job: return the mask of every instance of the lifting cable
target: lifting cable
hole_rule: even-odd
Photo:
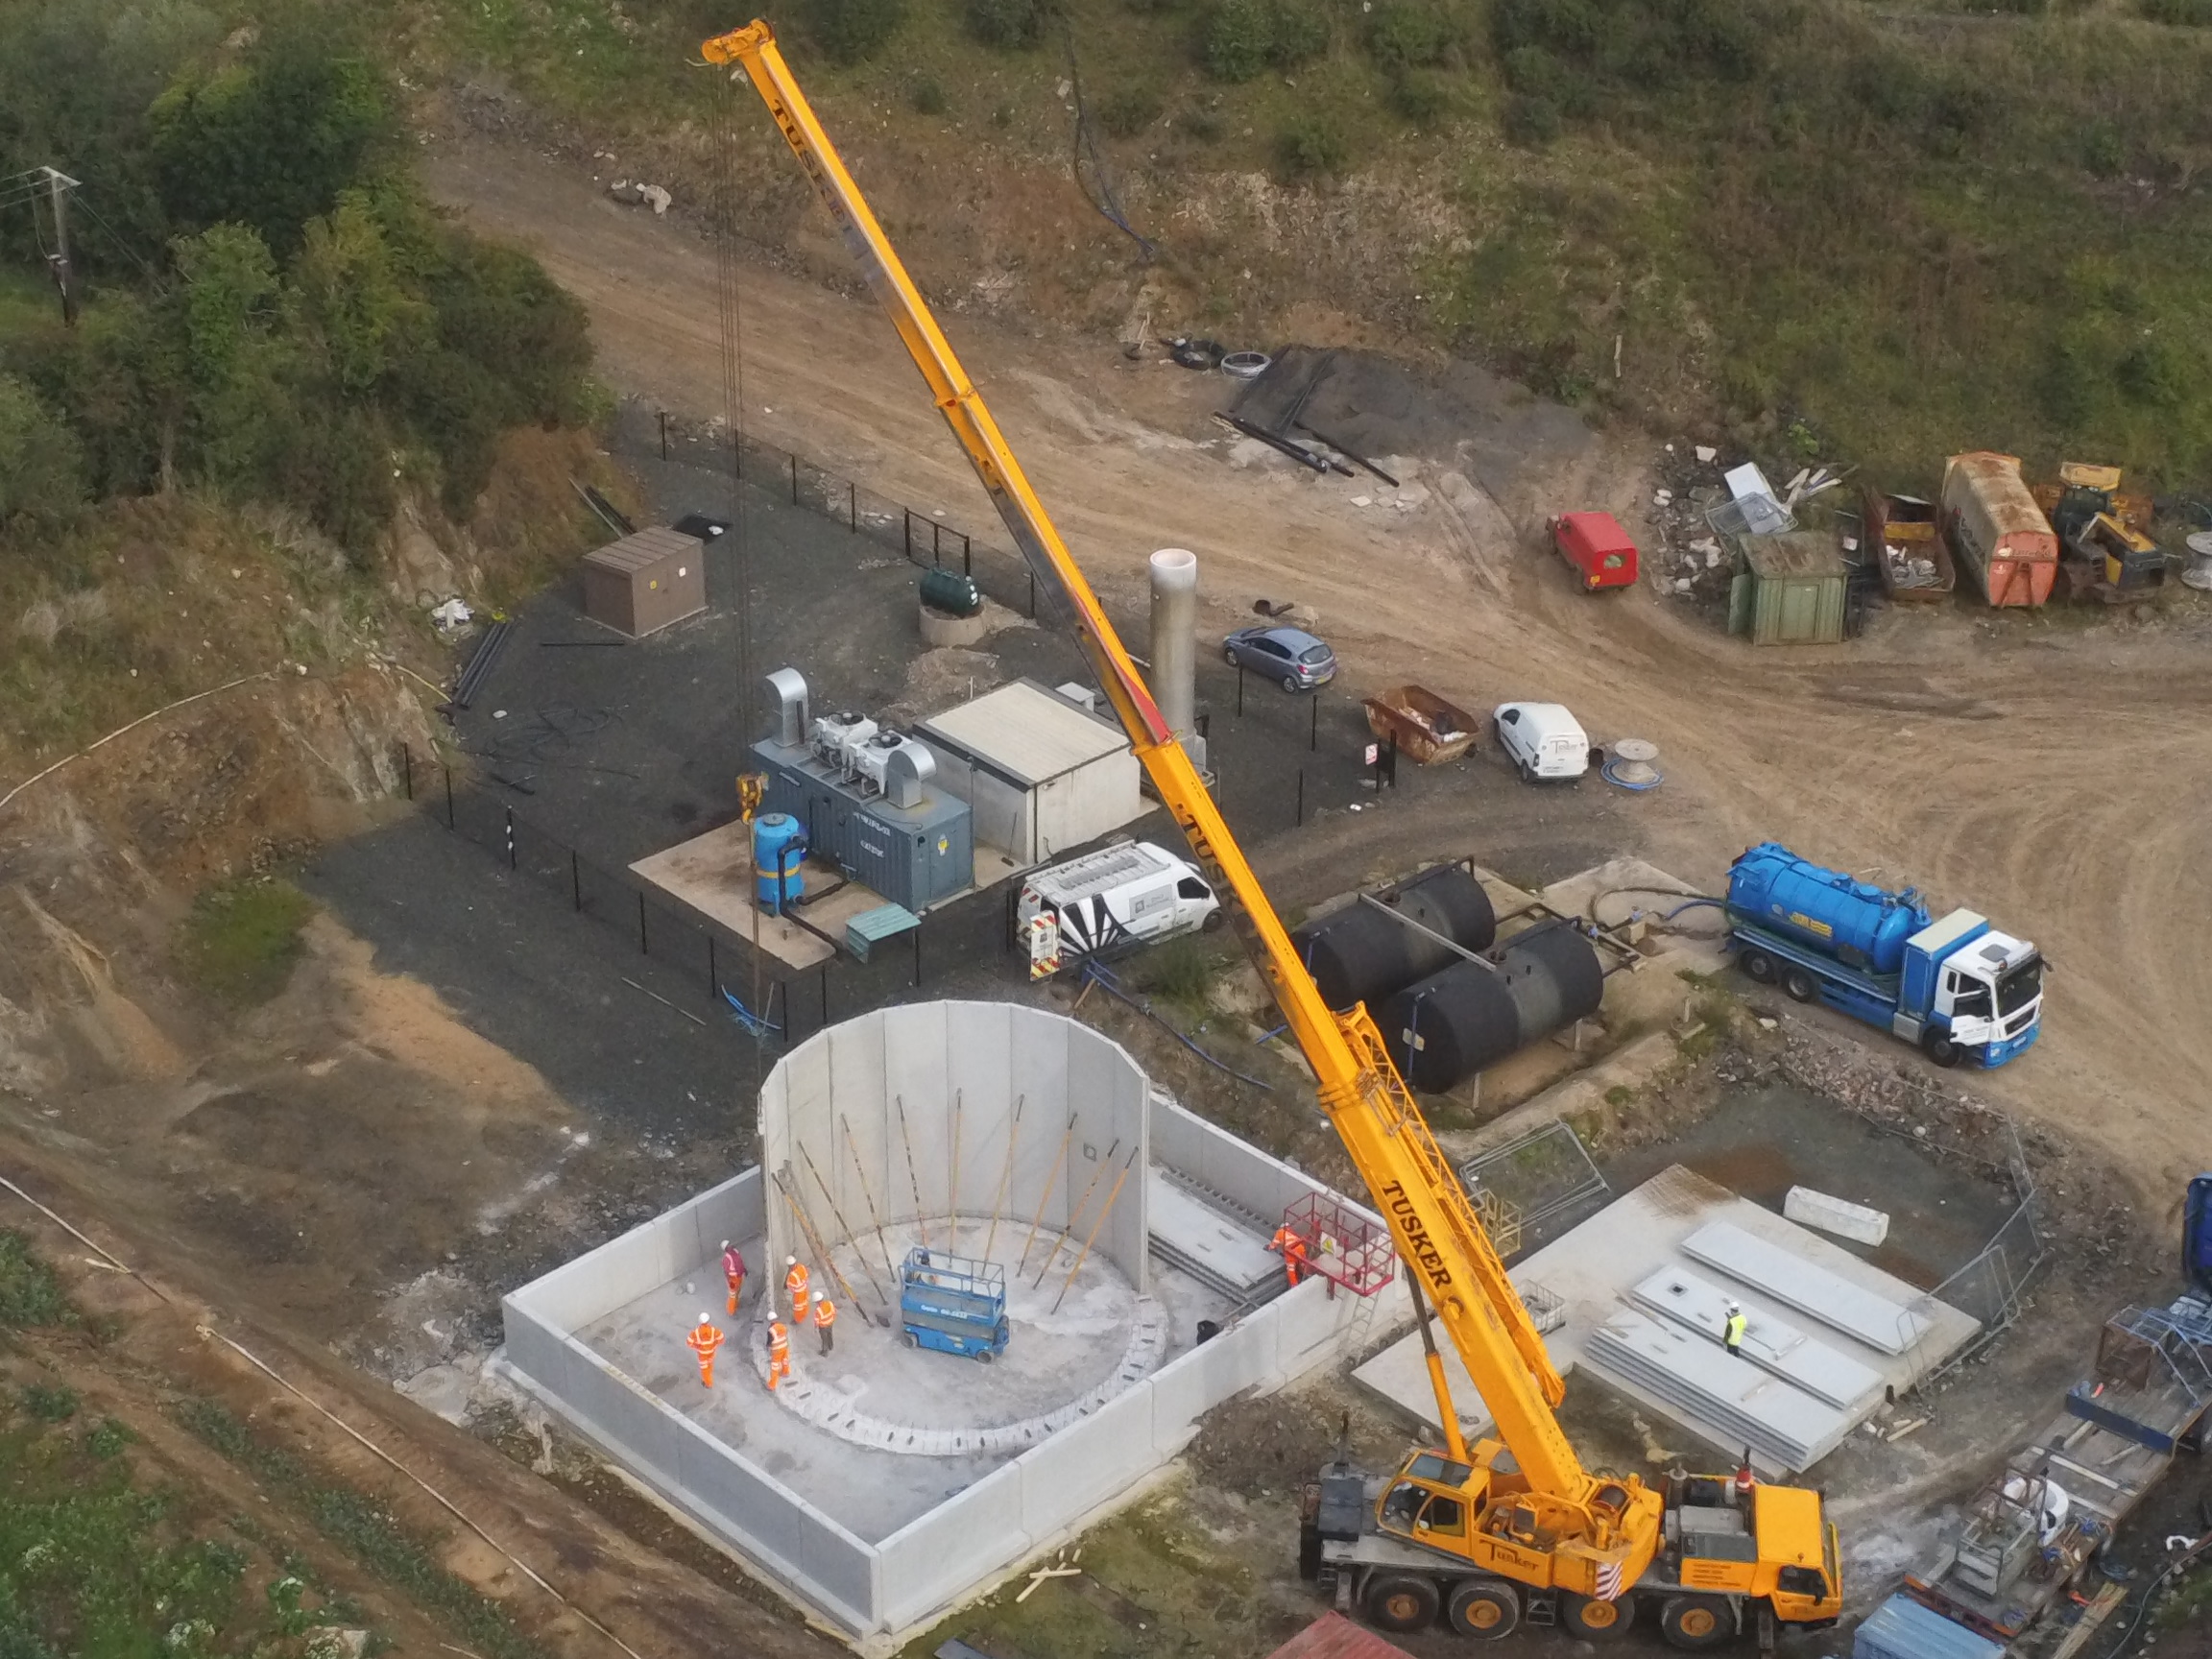
[[[715,171],[713,209],[723,413],[732,448],[731,515],[736,622],[735,706],[740,711],[740,739],[748,736],[753,725],[742,713],[752,707],[755,679],[752,645],[752,571],[743,472],[745,427],[742,274],[737,245],[737,177],[735,105],[740,84],[751,91],[744,65],[733,62],[717,74],[711,120]],[[751,879],[751,1008],[763,1028],[767,1008],[760,927],[758,880]],[[766,1028],[754,1033],[753,1097],[756,1101],[762,1087]],[[747,870],[751,872],[752,847],[748,815]],[[782,888],[780,870],[777,884],[780,909]]]

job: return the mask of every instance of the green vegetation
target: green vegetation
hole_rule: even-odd
[[[77,1315],[50,1267],[33,1253],[25,1237],[12,1231],[0,1231],[0,1328],[36,1328],[73,1324]]]
[[[1220,965],[1199,936],[1187,934],[1162,942],[1146,953],[1143,966],[1143,987],[1150,996],[1176,1005],[1193,1016],[1200,1016],[1209,1011],[1208,994]]]
[[[81,326],[65,330],[50,305],[0,307],[0,534],[45,538],[83,502],[190,487],[234,503],[264,502],[300,512],[366,565],[407,479],[436,491],[458,517],[484,489],[500,434],[517,425],[585,423],[599,412],[582,310],[527,255],[479,243],[433,215],[405,169],[397,88],[373,56],[374,38],[324,9],[273,5],[236,34],[191,3],[103,6],[91,0],[0,0],[0,25],[14,47],[0,60],[0,165],[11,170],[54,159],[83,178],[73,252],[84,302]],[[20,237],[4,246],[10,262],[37,270],[37,244]]]
[[[248,1006],[268,1000],[283,989],[301,949],[300,933],[315,908],[310,901],[288,881],[270,878],[254,878],[204,888],[180,928],[175,953],[181,975],[201,991],[233,1006]]]
[[[896,32],[904,14],[902,0],[808,0],[802,13],[803,25],[808,35],[833,61],[854,64],[878,54]]]
[[[504,1610],[437,1564],[436,1541],[412,1534],[374,1500],[347,1486],[328,1484],[297,1458],[263,1442],[238,1418],[217,1403],[187,1397],[175,1407],[178,1419],[198,1437],[254,1477],[286,1503],[304,1513],[319,1531],[377,1576],[406,1594],[485,1659],[544,1659],[542,1648],[514,1626]]]
[[[134,1436],[110,1419],[80,1437],[65,1427],[70,1413],[30,1404],[22,1416],[0,1411],[0,1653],[11,1659],[58,1659],[62,1653],[108,1659],[211,1659],[218,1654],[291,1655],[301,1648],[271,1645],[326,1627],[361,1625],[360,1610],[341,1600],[309,1604],[311,1584],[277,1562],[263,1560],[228,1528],[194,1521],[173,1491],[142,1489],[119,1453]],[[251,1588],[256,1576],[275,1579],[258,1598]]]

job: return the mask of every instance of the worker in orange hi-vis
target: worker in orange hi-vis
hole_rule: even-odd
[[[792,1324],[803,1329],[807,1321],[810,1295],[808,1269],[795,1256],[787,1257],[787,1267],[784,1284],[789,1296]]]
[[[1307,1258],[1307,1248],[1302,1238],[1286,1224],[1278,1228],[1267,1248],[1283,1257],[1288,1286],[1294,1288],[1301,1281]]]
[[[714,1356],[725,1339],[724,1335],[712,1323],[709,1314],[702,1311],[696,1325],[685,1338],[686,1343],[694,1352],[698,1360],[703,1387],[712,1388]]]
[[[747,1266],[743,1256],[731,1241],[725,1239],[722,1243],[722,1264],[727,1286],[727,1312],[733,1316],[738,1311]]]
[[[767,1386],[770,1391],[776,1391],[781,1381],[790,1375],[789,1334],[786,1327],[781,1321],[771,1321],[769,1328]]]
[[[815,1298],[813,1318],[818,1336],[821,1354],[828,1356],[833,1351],[833,1326],[836,1315],[834,1306],[827,1296]]]

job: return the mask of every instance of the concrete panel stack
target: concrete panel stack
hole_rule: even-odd
[[[1742,1358],[1819,1400],[1850,1414],[1855,1421],[1871,1411],[1883,1397],[1884,1381],[1877,1372],[1776,1317],[1754,1311],[1747,1315]],[[1641,1308],[1683,1327],[1689,1333],[1717,1342],[1725,1327],[1730,1298],[1719,1286],[1688,1272],[1667,1269],[1635,1286],[1631,1297]]]
[[[1921,1313],[1864,1289],[1832,1272],[1724,1221],[1701,1228],[1682,1243],[1683,1253],[1883,1353],[1899,1356],[1928,1334],[1932,1323]]]
[[[1652,1393],[1658,1399],[1725,1432],[1731,1444],[1746,1446],[1771,1468],[1804,1470],[1836,1448],[1854,1426],[1852,1416],[1805,1393],[1743,1358],[1728,1355],[1718,1340],[1659,1320],[1634,1309],[1621,1309],[1590,1334],[1584,1353],[1591,1363]]]

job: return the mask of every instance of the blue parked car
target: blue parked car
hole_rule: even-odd
[[[1224,641],[1224,656],[1229,664],[1256,672],[1281,685],[1286,691],[1314,690],[1334,678],[1337,664],[1330,645],[1303,630],[1285,626],[1256,626],[1232,633]]]

